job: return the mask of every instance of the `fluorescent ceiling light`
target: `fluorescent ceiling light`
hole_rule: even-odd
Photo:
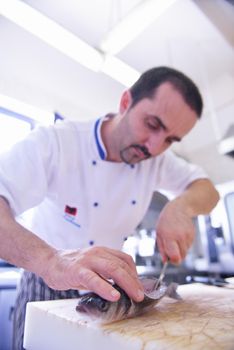
[[[103,61],[101,53],[55,22],[23,2],[18,0],[0,0],[0,13],[7,18],[44,41],[51,46],[88,68],[94,71],[98,71]]]
[[[135,38],[142,32],[161,15],[166,11],[168,7],[172,5],[176,0],[142,0],[140,4],[117,24],[106,36],[101,43],[100,48],[103,52],[108,53],[114,55],[120,51]]]
[[[99,51],[95,49],[61,26],[25,3],[18,0],[0,0],[0,14],[4,16],[58,50],[82,65],[96,72],[102,71],[125,86],[129,87],[136,79],[134,78],[139,76],[138,72],[123,62],[113,57],[106,57]]]
[[[54,113],[52,112],[48,112],[22,102],[18,100],[12,98],[5,95],[0,94],[0,107],[2,107],[10,111],[17,113],[35,120],[43,124],[50,125],[54,123]]]
[[[117,81],[121,82],[124,85],[128,87],[129,87],[136,82],[135,81],[139,78],[140,74],[139,72],[128,65],[114,56],[108,55],[105,58],[104,63],[102,69],[103,72],[111,77]]]

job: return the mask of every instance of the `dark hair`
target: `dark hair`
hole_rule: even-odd
[[[153,98],[154,95],[158,87],[163,83],[167,82],[171,83],[174,88],[181,94],[185,101],[197,114],[199,119],[202,112],[203,104],[201,95],[198,88],[195,84],[191,79],[181,72],[172,68],[166,67],[157,67],[148,70],[142,74],[138,80],[134,83],[130,89],[132,99],[132,103],[131,107],[138,103],[141,99],[146,98]]]

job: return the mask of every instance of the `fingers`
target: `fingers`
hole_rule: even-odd
[[[186,252],[184,248],[175,241],[170,241],[172,242],[168,242],[165,249],[166,250],[166,254],[168,257],[171,263],[176,264],[180,264],[186,255]]]
[[[143,287],[138,279],[135,265],[132,258],[128,255],[124,253],[114,250],[101,247],[94,247],[92,250],[92,256],[89,256],[89,261],[88,265],[90,270],[96,274],[90,280],[90,273],[86,279],[85,284],[89,286],[99,294],[101,295],[105,294],[105,298],[109,300],[116,300],[119,296],[114,288],[103,279],[111,279],[123,289],[130,297],[136,301],[141,301],[144,296],[143,291]],[[84,281],[81,282],[84,284]]]
[[[53,288],[62,290],[67,289],[88,289],[98,294],[104,298],[111,301],[115,301],[119,299],[120,295],[119,292],[106,280],[111,279],[118,285],[135,301],[140,301],[144,299],[143,287],[138,278],[135,264],[132,258],[128,255],[119,251],[102,247],[94,247],[77,251],[63,251],[58,253],[57,256],[58,260],[56,264],[56,270],[52,268],[50,272],[50,276],[47,280]]]
[[[193,242],[193,238],[195,234],[195,230],[192,218],[188,213],[183,202],[175,199],[167,203],[161,212],[158,220],[156,228],[157,236],[157,243],[161,254],[164,261],[167,255],[172,263],[179,264],[186,256],[188,250]]]
[[[164,241],[159,238],[158,237],[157,242],[158,249],[162,258],[162,261],[165,262],[168,258],[170,262],[174,264],[179,264],[181,260],[181,257],[179,248],[176,242],[164,243]]]
[[[120,296],[120,294],[116,289],[112,287],[112,284],[107,281],[95,272],[85,268],[81,268],[79,272],[79,279],[82,284],[82,289],[87,289],[93,291],[100,296],[105,299],[113,302],[118,300]],[[76,289],[74,285],[73,289]]]
[[[122,288],[130,297],[136,301],[140,301],[144,298],[143,292],[143,288],[136,275],[132,273],[129,269],[128,265],[123,261],[119,259],[115,259],[109,260],[101,258],[96,260],[95,262],[95,270],[97,273],[105,278],[112,278],[116,284]],[[94,268],[94,266],[91,265],[92,271]]]
[[[183,237],[180,240],[178,236],[168,238],[159,236],[157,240],[157,245],[163,261],[166,261],[167,258],[169,258],[170,262],[174,264],[180,264],[185,258],[188,250],[191,246],[192,242],[191,235],[187,234],[183,235],[179,235]]]
[[[117,257],[126,262],[127,264],[130,268],[130,270],[133,275],[133,277],[138,277],[136,266],[131,256],[127,254],[117,250],[111,249],[109,249],[112,254]]]

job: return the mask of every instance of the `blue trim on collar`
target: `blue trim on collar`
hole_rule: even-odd
[[[106,153],[102,147],[99,138],[100,140],[100,127],[101,123],[100,125],[101,118],[99,118],[95,123],[95,127],[94,131],[95,139],[98,151],[101,159],[104,160],[106,159]]]

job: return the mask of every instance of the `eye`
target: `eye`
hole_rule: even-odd
[[[151,129],[149,130],[157,131],[161,129],[161,125],[156,121],[147,120],[146,123],[147,128]]]
[[[160,126],[158,125],[154,125],[150,123],[148,123],[149,130],[150,129],[156,131],[160,129]]]
[[[149,115],[144,119],[145,125],[146,127],[152,131],[157,132],[163,129],[163,130],[167,130],[167,129],[162,120],[158,116],[154,115]]]
[[[97,299],[96,301],[96,305],[101,312],[105,312],[108,308],[108,303],[109,305],[108,301],[100,298],[101,299]]]

